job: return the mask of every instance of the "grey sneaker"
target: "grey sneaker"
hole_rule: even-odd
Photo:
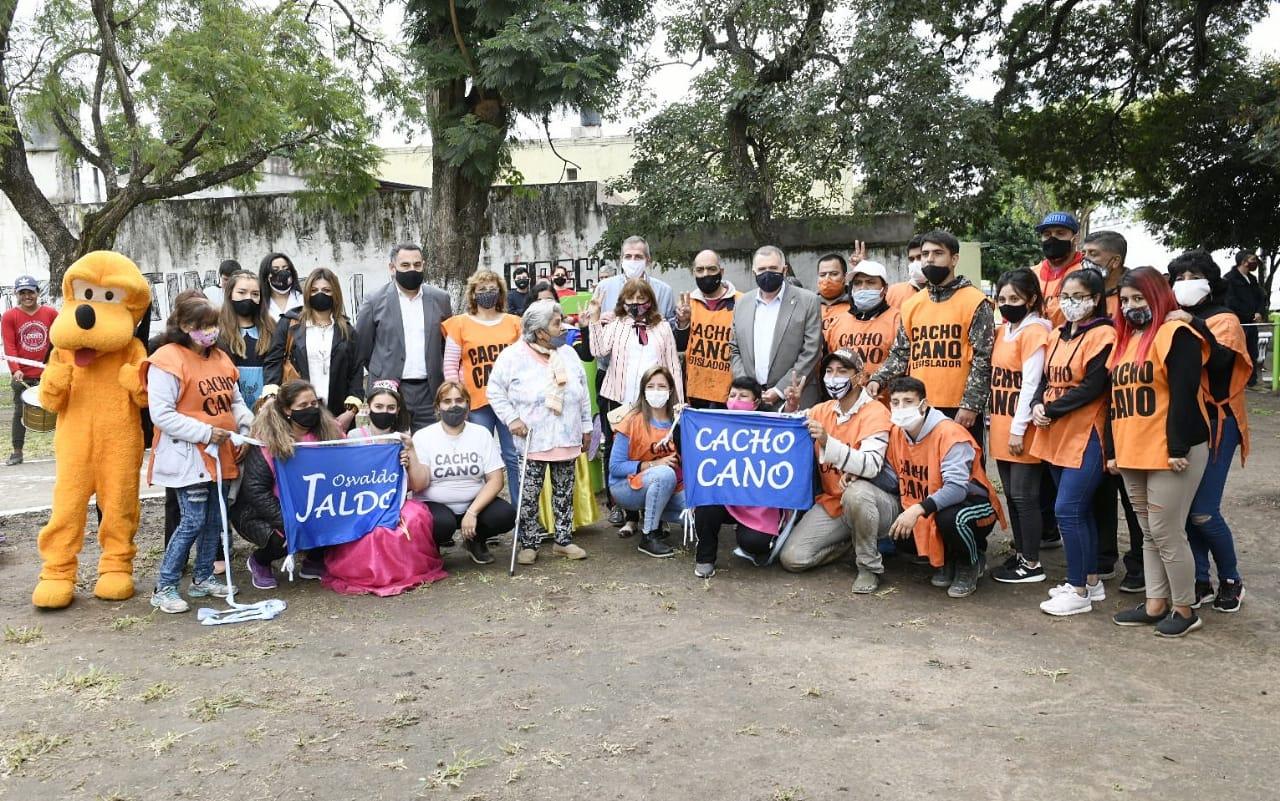
[[[954,563],[948,563],[943,566],[936,569],[930,581],[931,585],[938,588],[948,588],[953,582],[955,575],[955,567]]]
[[[696,563],[694,573],[697,578],[708,579],[714,576],[716,572],[714,563]]]
[[[852,592],[856,594],[868,594],[873,592],[878,588],[879,580],[879,575],[871,571],[859,568],[857,575],[852,587]]]
[[[14,451],[10,456],[6,462],[7,466],[12,466],[21,465],[23,462],[23,454],[19,451]]]
[[[151,606],[165,613],[172,614],[184,613],[190,610],[189,604],[179,595],[176,585],[158,588],[153,593],[150,600]]]
[[[980,556],[977,562],[972,564],[958,564],[955,569],[955,578],[948,590],[949,597],[956,598],[962,598],[971,595],[976,591],[978,581],[985,571],[985,558]]]
[[[188,591],[188,597],[195,598],[201,598],[211,596],[218,598],[226,598],[233,589],[229,584],[219,577],[212,575],[200,582],[192,581]]]

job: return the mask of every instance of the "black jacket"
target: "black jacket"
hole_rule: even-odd
[[[343,401],[349,396],[363,399],[364,395],[362,377],[363,371],[357,355],[354,328],[345,336],[339,326],[335,325],[330,356],[330,383],[327,396],[327,406],[330,412],[336,416],[344,413]],[[291,329],[293,332],[292,351],[289,358],[303,380],[310,380],[305,333],[306,327],[298,321],[300,310],[292,310],[282,315],[275,329],[271,347],[264,362],[264,383],[279,385],[282,381],[286,342]]]
[[[282,537],[284,529],[280,504],[275,492],[275,478],[259,447],[251,447],[241,467],[241,482],[236,501],[231,510],[232,523],[244,538],[259,548],[265,547],[274,532],[281,532]]]
[[[1255,314],[1267,314],[1268,300],[1264,289],[1254,275],[1245,275],[1235,268],[1225,276],[1226,287],[1224,300],[1227,307],[1236,314],[1241,322],[1253,322]]]

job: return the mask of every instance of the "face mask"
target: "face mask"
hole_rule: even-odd
[[[1105,276],[1107,270],[1105,266],[1086,258],[1082,262],[1081,269],[1088,270],[1092,270],[1100,274]]]
[[[1064,298],[1060,300],[1060,309],[1065,319],[1071,322],[1077,322],[1085,318],[1092,313],[1096,305],[1094,299],[1088,298],[1078,300],[1074,299]]]
[[[645,399],[647,403],[651,408],[660,409],[665,409],[667,403],[670,397],[670,390],[660,389],[645,389]]]
[[[1073,251],[1073,244],[1071,240],[1058,239],[1054,236],[1042,241],[1042,251],[1045,257],[1050,260],[1058,260],[1064,258]]]
[[[818,280],[818,292],[825,299],[832,300],[840,296],[844,291],[844,285],[840,280],[825,277]]]
[[[560,287],[564,287],[567,283],[567,278],[564,276],[557,275],[559,276],[554,277],[552,282],[555,286]]]
[[[743,399],[733,398],[726,401],[726,407],[728,410],[741,411],[754,411],[756,407],[755,403],[751,401]]]
[[[461,426],[466,419],[468,412],[468,408],[464,405],[456,405],[446,408],[442,408],[439,413],[441,420],[447,425],[454,428]]]
[[[1002,304],[998,307],[1002,318],[1006,321],[1016,325],[1022,321],[1027,315],[1029,310],[1025,304],[1017,305]]]
[[[1207,279],[1189,279],[1177,281],[1173,285],[1173,291],[1176,299],[1180,306],[1188,308],[1197,306],[1210,295],[1210,287]]]
[[[321,417],[321,409],[317,406],[292,411],[289,417],[290,421],[294,424],[308,431],[315,429],[319,424]]]
[[[758,287],[762,292],[769,293],[774,293],[780,290],[784,281],[784,276],[781,272],[766,271],[755,274],[755,280]]]
[[[194,330],[188,333],[192,342],[201,347],[210,348],[216,343],[218,335],[218,328],[211,331],[203,330]]]
[[[1141,329],[1146,327],[1152,320],[1152,312],[1150,307],[1141,307],[1139,308],[1129,308],[1124,311],[1124,315],[1127,320],[1133,327]]]
[[[233,301],[232,304],[233,309],[238,316],[252,318],[257,316],[260,307],[260,303],[247,298]]]
[[[321,293],[315,293],[310,298],[310,305],[313,310],[324,312],[332,310],[334,304],[332,296]]]
[[[710,275],[700,276],[695,279],[695,283],[704,296],[709,296],[715,294],[721,286],[722,282],[722,274]]]
[[[917,407],[909,407],[899,408],[891,410],[891,422],[900,428],[907,429],[912,429],[924,419],[924,414],[917,405]]]
[[[517,278],[514,282],[515,287],[520,291],[524,291],[528,288],[529,284],[529,280],[526,278]]]
[[[383,431],[391,430],[395,425],[398,414],[395,412],[371,412],[369,414],[370,423],[376,428]]]
[[[281,293],[285,293],[291,290],[295,284],[291,273],[287,271],[274,271],[269,274],[268,282],[273,289]]]
[[[645,259],[632,259],[624,258],[621,263],[622,270],[626,278],[630,279],[638,277],[644,274],[647,262]]]
[[[425,277],[424,272],[419,270],[413,270],[399,271],[398,269],[395,273],[395,280],[401,287],[410,292],[414,292],[423,284]]]
[[[548,334],[549,340],[547,347],[554,350],[564,346],[567,342],[567,338],[566,334],[562,332],[563,333],[553,336]]]
[[[925,265],[923,268],[923,273],[926,280],[931,284],[938,286],[943,284],[951,276],[951,270],[949,267],[940,265]]]
[[[918,285],[922,284],[925,280],[923,269],[924,265],[922,261],[918,260],[908,263],[909,279]]]
[[[647,303],[638,303],[626,304],[627,313],[636,321],[641,321],[645,319],[649,313],[652,304]]]
[[[856,310],[865,312],[873,309],[880,305],[883,299],[882,290],[872,289],[855,290],[852,294],[853,304]]]
[[[496,290],[476,292],[475,299],[478,307],[485,309],[492,309],[496,307],[500,293]]]
[[[823,382],[828,394],[834,399],[839,400],[847,395],[852,385],[851,378],[846,376],[842,377],[824,376]]]

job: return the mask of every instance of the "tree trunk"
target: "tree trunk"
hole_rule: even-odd
[[[0,146],[0,187],[23,220],[32,230],[48,254],[50,265],[49,295],[55,299],[61,295],[62,276],[78,254],[78,242],[57,210],[40,190],[29,169],[25,144],[9,109],[7,93],[0,88],[0,127],[10,129],[10,141]]]
[[[758,244],[772,244],[780,246],[772,214],[773,189],[766,155],[753,146],[749,132],[750,119],[747,111],[735,106],[726,115],[726,123],[730,169],[738,178],[742,206],[749,226]]]

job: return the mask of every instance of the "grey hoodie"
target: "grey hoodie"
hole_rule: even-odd
[[[968,442],[961,442],[953,445],[943,456],[940,469],[943,485],[926,499],[932,502],[937,511],[961,503],[970,495],[988,496],[986,488],[979,482],[971,479],[973,464],[977,454],[974,446]],[[930,407],[918,436],[914,438],[903,432],[914,445],[927,438],[942,421],[949,420],[943,413]],[[891,464],[886,460],[885,469],[896,481],[898,477]]]

